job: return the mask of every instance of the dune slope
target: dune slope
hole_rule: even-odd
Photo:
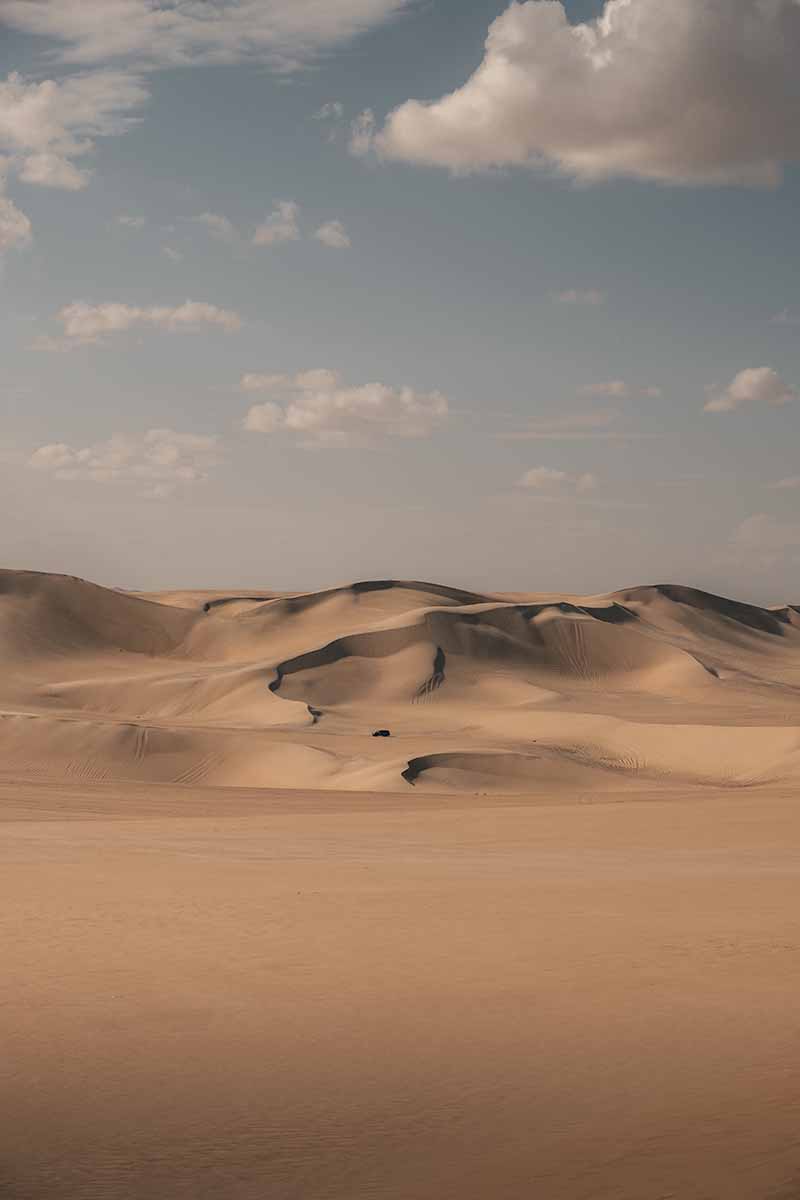
[[[638,783],[754,787],[800,780],[800,616],[795,605],[763,609],[672,584],[633,588],[603,597],[483,595],[418,581],[371,581],[309,594],[285,594],[266,589],[133,595],[62,576],[0,570],[0,773],[18,778],[199,783],[227,786],[403,791],[558,792],[559,787],[601,793]]]

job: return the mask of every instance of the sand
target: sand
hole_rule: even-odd
[[[432,584],[376,582],[292,597],[252,588],[237,591],[134,596],[65,577],[2,570],[0,577],[0,763],[22,778],[362,791],[431,791],[593,796],[659,785],[714,786],[786,785],[800,780],[800,610],[788,605],[768,611],[675,586],[645,587],[601,597],[485,596]],[[373,738],[377,729],[388,729],[391,738]]]
[[[800,824],[798,817],[800,624],[795,608],[758,609],[679,588],[640,588],[605,597],[479,596],[426,584],[372,585],[293,597],[259,589],[137,597],[62,577],[0,571],[0,922],[2,926],[0,1195],[11,1200],[212,1200],[485,1200],[667,1200],[795,1200],[800,1194],[798,1039]]]

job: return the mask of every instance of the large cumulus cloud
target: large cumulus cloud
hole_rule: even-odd
[[[496,167],[550,165],[580,181],[629,177],[666,183],[771,185],[779,180],[784,163],[800,160],[800,0],[609,0],[599,19],[571,26],[561,0],[529,0],[512,4],[490,27],[482,63],[464,85],[433,103],[409,100],[392,113],[374,141],[382,156],[468,172]]]

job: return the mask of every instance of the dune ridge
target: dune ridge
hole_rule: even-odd
[[[669,583],[631,588],[600,596],[484,594],[418,581],[365,581],[308,594],[258,589],[136,594],[109,589],[72,577],[2,569],[0,576],[0,773],[14,777],[209,784],[214,786],[531,793],[579,787],[603,793],[632,783],[763,787],[800,780],[800,605],[763,608]],[[378,729],[390,730],[390,738],[373,738]]]

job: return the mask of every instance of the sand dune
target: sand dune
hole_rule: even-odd
[[[800,780],[800,609],[790,605],[765,609],[673,585],[633,588],[602,597],[483,595],[423,582],[374,581],[307,594],[282,594],[267,589],[134,595],[59,576],[2,570],[0,577],[0,648],[5,668],[0,686],[0,757],[6,775],[114,781],[188,782],[230,786],[404,791],[413,788],[520,793],[581,787],[602,792],[630,781],[749,787]],[[390,730],[390,738],[372,737],[379,728]]]
[[[2,570],[0,574],[0,652],[4,662],[27,661],[49,657],[64,658],[103,651],[123,651],[154,656],[170,653],[185,637],[191,625],[191,618],[184,610],[172,610],[129,595],[100,587],[76,578]]]

